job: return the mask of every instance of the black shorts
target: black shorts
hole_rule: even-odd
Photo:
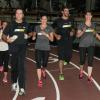
[[[58,59],[61,60],[66,60],[64,61],[70,62],[70,61],[72,57],[72,43],[71,43],[66,42],[62,44],[58,44]]]

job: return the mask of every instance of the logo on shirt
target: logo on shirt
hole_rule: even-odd
[[[14,32],[25,32],[25,29],[15,29]]]
[[[86,32],[94,32],[94,29],[86,29],[85,33]]]
[[[72,26],[69,24],[61,26],[64,28],[68,28]]]

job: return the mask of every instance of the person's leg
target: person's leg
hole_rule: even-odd
[[[79,78],[82,79],[83,77],[83,68],[85,63],[86,53],[86,48],[84,47],[80,47],[80,71]]]
[[[59,80],[64,80],[64,76],[63,69],[64,61],[63,60],[59,60],[59,69],[60,71],[59,76]]]
[[[42,86],[41,73],[42,75],[41,67],[42,63],[41,65],[42,53],[42,51],[40,50],[35,50],[35,57],[37,69],[38,82],[38,87],[42,87]]]
[[[72,57],[72,38],[69,38],[66,43],[68,43],[68,44],[64,46],[64,55],[65,55],[64,59],[66,63],[66,64],[70,64],[69,63]]]
[[[3,51],[0,51],[0,72],[2,72],[4,68],[3,67],[3,57],[4,59],[3,55]]]
[[[3,82],[8,82],[7,77],[8,72],[8,68],[9,56],[9,51],[5,51],[4,54],[4,62],[3,60],[4,66],[4,73]]]
[[[60,74],[63,74],[63,65],[64,61],[63,60],[59,60],[59,66]]]
[[[12,83],[17,83],[18,73],[18,56],[19,56],[17,52],[13,52],[11,58],[11,79]]]
[[[26,45],[19,45],[19,52],[18,56],[19,54],[18,61],[18,79],[19,89],[20,87],[19,95],[21,95],[25,94],[25,63],[26,49]]]
[[[62,46],[59,46],[58,51],[58,55],[59,63],[58,61],[59,69],[59,80],[64,80],[63,68],[64,64],[64,59],[65,55],[64,50],[64,46],[60,47]]]
[[[46,69],[48,63],[49,51],[43,51],[42,60],[42,68],[43,66],[42,70],[42,74],[43,78],[47,79],[46,78],[46,73],[45,69]]]
[[[88,80],[92,81],[91,80],[93,67],[93,63],[94,51],[94,47],[88,47]]]
[[[17,87],[17,83],[18,75],[18,55],[19,57],[18,52],[12,52],[11,55],[11,75],[12,87],[12,91],[16,91]]]

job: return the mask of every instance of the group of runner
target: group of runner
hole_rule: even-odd
[[[88,10],[85,14],[85,21],[79,24],[79,26],[77,28],[77,32],[75,32],[75,29],[74,22],[71,18],[70,15],[69,10],[67,7],[63,7],[61,11],[62,16],[57,19],[53,22],[53,28],[49,25],[48,24],[48,20],[46,15],[45,14],[41,15],[40,22],[41,20],[41,24],[36,26],[33,32],[33,29],[31,29],[29,24],[22,18],[24,18],[24,14],[22,9],[17,9],[15,13],[15,20],[11,22],[6,27],[0,27],[0,69],[1,73],[3,71],[4,73],[3,82],[6,83],[8,82],[7,77],[8,68],[9,54],[11,54],[11,72],[12,90],[15,91],[16,91],[17,87],[17,81],[20,89],[19,91],[19,95],[21,95],[25,94],[25,66],[24,64],[26,51],[27,45],[27,39],[31,37],[32,37],[33,40],[36,39],[35,48],[35,56],[37,72],[38,80],[37,84],[40,89],[43,85],[42,80],[42,76],[45,80],[46,78],[46,72],[45,70],[47,66],[50,49],[50,45],[49,41],[53,41],[55,37],[56,38],[58,46],[59,71],[59,80],[64,80],[64,76],[63,69],[64,63],[65,61],[68,65],[72,57],[72,46],[73,36],[75,36],[78,38],[79,38],[80,58],[80,66],[79,79],[82,79],[83,77],[83,69],[85,62],[86,53],[88,53],[88,81],[91,82],[92,73],[93,65],[93,60],[95,45],[95,38],[99,40],[100,40],[100,35],[98,35],[95,29],[95,23],[92,22],[92,13],[89,11]]]

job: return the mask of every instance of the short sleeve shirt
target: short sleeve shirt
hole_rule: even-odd
[[[95,24],[93,22],[92,25],[90,27],[86,25],[84,24],[86,23],[81,23],[80,25],[79,23],[78,30],[82,30],[84,26],[85,28],[86,26],[86,31],[85,32],[80,38],[79,48],[80,47],[84,47],[95,46],[94,38],[95,38],[93,33],[95,30]]]
[[[59,18],[55,20],[53,24],[53,26],[55,30],[56,33],[60,35],[61,35],[61,39],[57,41],[58,44],[61,48],[63,44],[64,48],[65,46],[66,48],[67,44],[72,45],[72,36],[71,38],[70,33],[74,27],[74,21],[70,18],[67,19]]]
[[[9,24],[8,25],[5,29],[3,33],[8,36],[9,34],[10,37],[14,35],[17,35],[19,37],[12,43],[10,44],[26,44],[27,42],[28,41],[24,38],[24,34],[29,34],[27,33],[31,32],[31,30],[29,24],[25,22],[19,23],[18,23],[14,21]]]
[[[56,30],[56,33],[62,36],[62,39],[65,39],[70,37],[70,32],[71,32],[74,25],[73,26],[73,22],[72,19],[66,19],[58,18],[58,19],[54,21],[53,25]]]
[[[42,35],[42,32],[46,32],[44,33],[49,34],[53,32],[53,28],[52,27],[48,25],[44,30],[41,30],[40,25],[37,25],[34,30],[35,33],[36,31],[37,36],[35,45],[35,49],[42,50],[50,50],[50,47],[49,40],[46,36]]]

